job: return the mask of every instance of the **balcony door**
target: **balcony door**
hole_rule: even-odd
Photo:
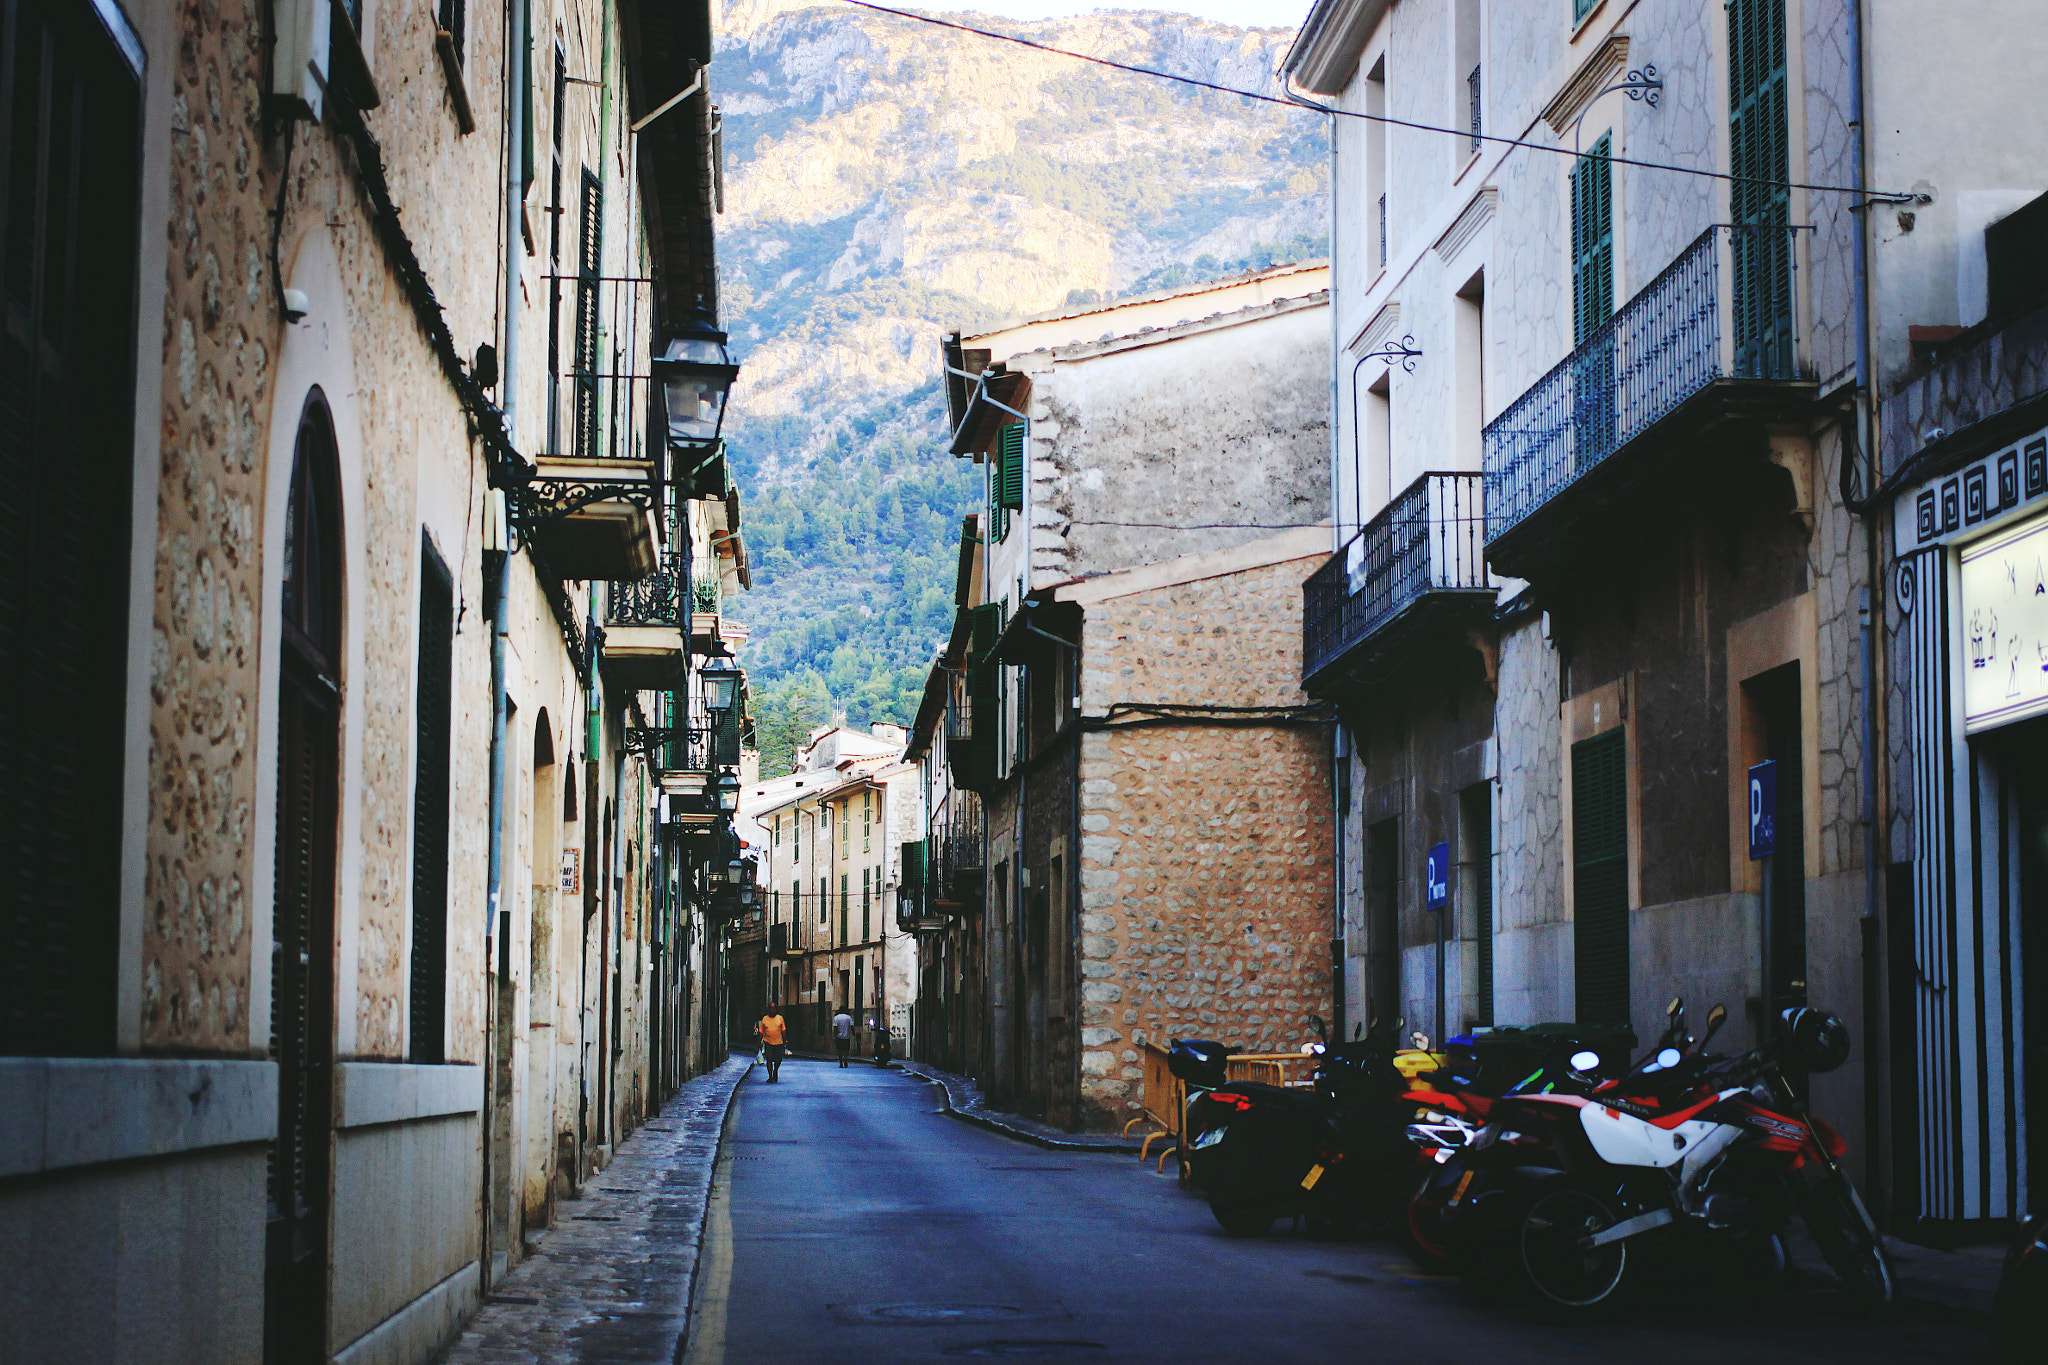
[[[1609,323],[1614,311],[1614,286],[1611,135],[1603,135],[1571,171],[1572,273],[1574,296],[1573,422],[1575,471],[1582,472],[1606,457],[1616,444],[1616,351]]]
[[[1733,226],[1735,369],[1740,378],[1790,378],[1795,374],[1792,341],[1792,235],[1789,229],[1789,157],[1784,0],[1728,0],[1731,170],[1731,215]]]
[[[265,1359],[273,1365],[325,1360],[334,996],[333,971],[341,601],[339,504],[334,439],[325,400],[316,389],[302,412],[292,469],[285,535],[279,697],[277,818],[272,931],[271,1054],[278,1064],[278,1130],[270,1155],[265,1298]]]

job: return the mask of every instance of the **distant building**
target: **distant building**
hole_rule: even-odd
[[[832,1051],[827,1025],[842,1006],[855,1015],[864,1050],[873,1051],[872,1027],[892,1030],[896,1055],[907,1055],[908,1003],[915,993],[916,940],[896,924],[902,843],[924,825],[915,770],[902,761],[903,727],[878,723],[869,733],[838,725],[819,728],[798,755],[796,772],[746,789],[740,808],[742,817],[761,832],[757,876],[765,902],[766,957],[747,989],[782,1006],[790,1022],[792,1046],[808,1051]]]
[[[978,795],[986,843],[962,857],[958,814],[934,828],[923,862],[943,869],[916,920],[975,981],[943,981],[947,1040],[994,1100],[1070,1128],[1115,1126],[1136,1113],[1141,1046],[1179,1036],[1216,1036],[1252,1049],[1298,1046],[1329,1006],[1328,716],[1300,692],[1294,600],[1328,537],[1327,271],[1293,267],[945,342],[953,450],[988,467],[989,507],[967,530],[954,635],[928,689],[910,749],[924,761],[928,800]],[[979,860],[980,896],[961,883]]]

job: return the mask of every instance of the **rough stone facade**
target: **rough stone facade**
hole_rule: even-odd
[[[1333,867],[1327,726],[1319,724],[1210,725],[1179,722],[1157,727],[1092,727],[1082,734],[1080,774],[1079,1056],[1082,1127],[1108,1127],[1131,1117],[1142,1092],[1138,1045],[1189,1036],[1214,1037],[1245,1051],[1293,1050],[1314,1036],[1309,1015],[1330,1016]],[[1293,614],[1311,559],[1295,559],[1112,597],[1088,606],[1083,637],[1083,708],[1092,715],[1129,703],[1290,707],[1306,703],[1298,688],[1300,633]]]

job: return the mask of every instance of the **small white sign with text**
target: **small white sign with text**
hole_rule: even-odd
[[[1970,734],[2048,711],[2048,518],[2034,518],[2026,524],[1966,546],[1960,554],[1965,728]]]

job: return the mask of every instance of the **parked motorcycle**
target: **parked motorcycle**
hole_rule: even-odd
[[[1674,999],[1660,1045],[1626,1076],[1575,1092],[1523,1093],[1498,1102],[1465,1152],[1465,1168],[1444,1206],[1441,1237],[1477,1263],[1508,1272],[1545,1305],[1564,1313],[1585,1313],[1611,1306],[1630,1283],[1643,1237],[1681,1234],[1734,1255],[1760,1253],[1798,1211],[1850,1293],[1873,1304],[1891,1301],[1891,1275],[1875,1225],[1838,1159],[1847,1146],[1827,1123],[1806,1113],[1786,1073],[1829,1071],[1847,1058],[1847,1028],[1832,1015],[1805,1007],[1785,1010],[1773,1039],[1739,1058],[1713,1059],[1703,1049],[1727,1015],[1719,1005],[1710,1013],[1706,1037],[1694,1041],[1685,1026],[1682,1002]]]
[[[1993,1356],[2000,1360],[2021,1360],[2038,1357],[2048,1339],[2048,1213],[2032,1218],[2009,1251],[1992,1307]]]
[[[1320,1017],[1312,1019],[1320,1038],[1312,1088],[1305,1090],[1245,1081],[1216,1081],[1191,1101],[1185,1126],[1194,1182],[1207,1191],[1212,1213],[1232,1236],[1257,1236],[1282,1217],[1302,1217],[1317,1225],[1340,1229],[1397,1217],[1414,1182],[1421,1151],[1406,1133],[1419,1111],[1411,1096],[1420,1076],[1436,1071],[1443,1059],[1425,1045],[1401,1049],[1396,1041],[1399,1025],[1346,1042],[1331,1043]],[[1219,1057],[1201,1077],[1215,1081]]]

